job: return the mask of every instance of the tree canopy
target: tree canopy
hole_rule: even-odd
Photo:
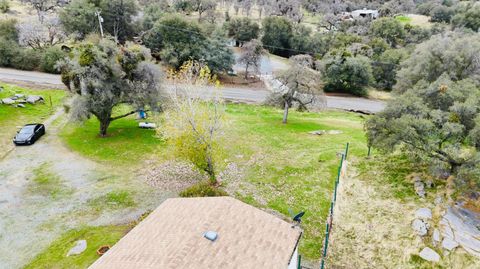
[[[480,148],[480,89],[476,83],[470,79],[458,81],[452,81],[445,73],[429,86],[421,86],[410,89],[389,103],[385,110],[379,113],[366,122],[366,127],[369,144],[384,151],[393,151],[398,149],[426,162],[438,162],[447,167],[450,173],[457,173],[462,166],[476,165]]]
[[[60,65],[62,72],[62,79],[69,90],[76,95],[71,111],[72,118],[78,120],[84,120],[93,115],[100,121],[100,136],[106,136],[108,127],[112,121],[134,114],[137,110],[150,108],[157,111],[161,109],[162,101],[161,71],[158,66],[150,62],[150,52],[141,46],[130,44],[119,47],[113,41],[105,39],[86,41],[76,47],[70,58],[63,61]],[[113,116],[113,109],[121,104],[130,104],[135,110],[118,116]]]

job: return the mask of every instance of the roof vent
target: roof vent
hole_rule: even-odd
[[[218,236],[216,232],[212,231],[208,231],[204,233],[203,236],[207,239],[213,242],[217,239]]]

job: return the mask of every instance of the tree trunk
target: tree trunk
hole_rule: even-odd
[[[208,173],[210,180],[210,181],[212,185],[217,185],[217,181],[214,169],[213,161],[211,157],[212,156],[207,156],[207,167],[206,172]]]
[[[109,126],[111,122],[109,118],[105,119],[100,121],[100,136],[102,137],[106,137],[107,135],[107,131]]]
[[[283,120],[282,123],[285,124],[287,123],[288,116],[289,110],[289,106],[288,101],[285,101],[284,112]]]
[[[248,73],[249,65],[250,64],[246,63],[245,74],[245,80],[248,80]]]

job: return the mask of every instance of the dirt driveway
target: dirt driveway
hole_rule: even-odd
[[[20,268],[46,247],[62,233],[80,225],[103,225],[128,222],[136,218],[146,210],[153,208],[172,194],[158,191],[151,191],[137,178],[129,178],[127,182],[120,179],[112,185],[107,178],[116,176],[112,169],[104,167],[71,152],[62,145],[57,135],[58,127],[53,126],[52,122],[63,115],[60,110],[45,122],[48,133],[32,146],[26,147],[17,147],[0,161],[0,269],[9,269]],[[138,202],[136,207],[117,211],[110,211],[92,214],[88,214],[88,201],[105,194],[122,184],[127,189],[133,188],[141,189],[144,193],[140,194],[142,201]],[[50,172],[62,180],[62,185],[69,190],[68,196],[56,198],[33,191],[31,187],[34,169],[47,164]]]

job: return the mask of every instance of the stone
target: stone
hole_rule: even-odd
[[[417,210],[415,214],[416,218],[418,218],[424,220],[428,220],[432,218],[432,213],[430,209],[426,208],[421,208]]]
[[[419,254],[419,256],[425,260],[433,262],[439,262],[440,260],[440,255],[436,252],[430,248],[429,247],[425,247]]]
[[[26,98],[26,102],[27,102],[31,104],[35,104],[37,102],[45,100],[43,98],[43,97],[35,95],[31,95]]]
[[[425,186],[428,188],[433,188],[434,186],[433,180],[429,179],[428,178],[425,182]]]
[[[21,108],[25,108],[26,106],[23,104],[17,104],[17,107]]]
[[[438,229],[434,229],[432,236],[432,242],[434,246],[437,246],[438,242],[439,244],[441,240],[440,231]]]
[[[444,240],[442,242],[442,247],[447,250],[451,251],[460,245],[455,241],[449,238],[444,238]]]
[[[314,135],[320,135],[318,136],[325,135],[336,135],[341,134],[344,132],[337,130],[316,130],[318,131],[313,131],[308,133]]]
[[[439,195],[437,195],[434,201],[435,206],[436,205],[440,205],[441,204],[443,200],[441,196]]]
[[[418,235],[423,236],[427,235],[429,227],[429,224],[420,219],[415,219],[412,223],[412,227],[413,229]]]
[[[70,249],[66,257],[74,255],[78,255],[85,251],[87,247],[87,241],[85,240],[78,240],[75,244],[75,246]]]
[[[459,205],[455,205],[448,208],[440,223],[441,232],[444,237],[456,242],[466,251],[472,255],[480,258],[480,218],[479,214],[471,211]]]
[[[422,198],[425,198],[426,194],[424,184],[422,181],[415,181],[414,184],[414,188],[417,195]]]
[[[24,94],[15,94],[15,97],[19,99],[22,98],[26,97],[25,96]]]
[[[3,104],[14,104],[15,102],[16,101],[10,98],[5,98],[1,100]]]

